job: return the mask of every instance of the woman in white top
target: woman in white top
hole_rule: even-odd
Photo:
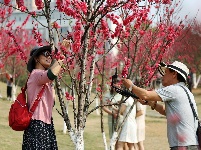
[[[134,150],[134,143],[137,143],[137,131],[136,118],[135,120],[136,114],[136,104],[134,104],[134,105],[128,116],[125,120],[121,131],[120,134],[119,139],[117,145],[117,150],[123,150],[123,148],[125,144],[126,143],[129,149],[130,150]],[[121,106],[120,110],[120,114],[121,114],[125,117],[129,111],[132,106],[135,102],[133,98],[129,97]]]

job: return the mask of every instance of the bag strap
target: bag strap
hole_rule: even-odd
[[[198,120],[199,122],[199,119],[195,110],[193,106],[193,103],[192,103],[189,95],[186,89],[185,87],[184,89],[184,87],[180,85],[180,87],[182,87],[186,93],[187,94],[190,105],[193,112],[193,114],[197,121]]]
[[[30,116],[32,116],[36,108],[37,107],[40,100],[42,96],[45,89],[45,86],[47,85],[43,84],[42,88],[39,93],[38,93],[36,98],[32,106],[29,111]],[[27,83],[30,76],[31,75],[29,75],[24,88],[21,89],[23,93],[24,91],[24,94],[27,89]]]
[[[42,88],[36,98],[34,102],[34,103],[29,111],[31,114],[32,116],[35,110],[38,105],[38,103],[39,103],[45,89],[45,86],[47,85],[43,84]]]

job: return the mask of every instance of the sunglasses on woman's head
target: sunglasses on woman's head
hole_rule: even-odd
[[[52,54],[48,51],[44,51],[40,53],[42,54],[42,55],[46,57],[50,57],[49,56],[52,58]]]

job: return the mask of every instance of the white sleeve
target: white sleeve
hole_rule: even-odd
[[[137,111],[143,110],[142,109],[142,104],[139,102],[137,102],[136,105]]]

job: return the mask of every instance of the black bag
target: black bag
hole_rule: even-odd
[[[199,146],[201,149],[201,122],[199,120],[198,122],[198,126],[196,134],[197,134]]]
[[[190,97],[186,89],[182,86],[181,86],[184,90],[186,93],[188,97],[191,108],[192,108],[193,114],[196,119],[197,121],[198,119],[198,127],[196,132],[198,140],[199,146],[200,149],[201,147],[201,123],[199,119],[193,106],[193,104],[190,99]]]

